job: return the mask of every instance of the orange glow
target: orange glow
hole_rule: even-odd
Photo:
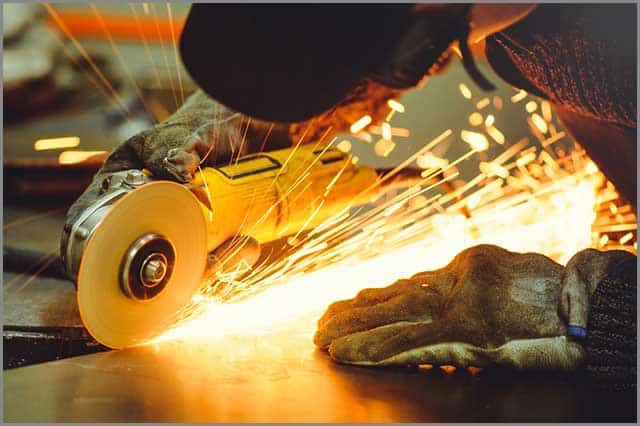
[[[495,121],[495,119],[494,115],[490,114],[486,117],[484,124],[485,122],[485,126],[489,127],[493,125]]]
[[[103,151],[64,151],[59,155],[58,160],[59,164],[64,165],[68,165],[82,163],[86,161],[95,157],[96,160],[101,159],[105,159],[109,152]]]
[[[417,166],[423,169],[440,168],[444,168],[449,164],[448,160],[436,156],[430,152],[426,152],[418,157],[416,160]]]
[[[531,115],[531,118],[534,124],[538,129],[540,132],[544,134],[548,132],[548,127],[547,123],[539,114],[535,113]]]
[[[541,109],[542,115],[545,121],[550,122],[552,117],[551,108],[551,104],[547,101],[542,101],[541,105]]]
[[[391,109],[385,118],[386,123],[387,122],[391,121],[391,120],[396,112],[396,110],[392,109]]]
[[[586,166],[587,172],[590,173],[597,173],[599,170],[593,161],[589,161]]]
[[[460,83],[459,85],[459,89],[464,98],[469,99],[473,98],[472,97],[472,93],[468,87],[464,83]]]
[[[536,159],[536,156],[534,152],[529,152],[519,157],[516,163],[518,167],[523,167],[530,163]]]
[[[393,136],[404,137],[409,137],[410,133],[409,129],[405,128],[397,127],[390,127],[391,134],[392,138]],[[368,129],[369,132],[374,134],[381,135],[382,137],[383,128],[379,126],[370,125]]]
[[[505,138],[503,133],[495,127],[493,126],[487,126],[486,130],[489,135],[490,136],[498,143],[502,145],[503,144],[505,143]]]
[[[462,140],[469,144],[474,150],[479,151],[483,151],[489,148],[489,144],[487,138],[483,134],[475,132],[463,130],[461,132],[461,136]]]
[[[151,18],[139,17],[136,22],[129,17],[118,14],[103,13],[102,16],[114,38],[125,41],[140,42],[141,34],[147,41],[161,42],[172,41],[172,34],[180,34],[184,22],[176,17],[171,24],[168,19],[160,17]],[[65,10],[56,8],[60,21],[51,19],[49,24],[56,27],[60,27],[61,23],[72,33],[77,37],[84,38],[104,39],[105,34],[96,16],[82,11]],[[143,3],[145,14],[149,16],[147,4]],[[174,27],[174,31],[170,31],[172,23]]]
[[[624,245],[630,241],[631,241],[633,237],[633,233],[629,232],[630,233],[627,233],[619,239],[619,244]]]
[[[598,242],[598,246],[600,247],[604,247],[609,242],[609,238],[607,234],[603,234],[605,235],[602,235]]]
[[[372,117],[369,115],[365,115],[358,120],[350,126],[350,131],[353,135],[354,134],[358,133],[368,126],[372,121]]]
[[[371,143],[373,141],[372,137],[370,133],[361,131],[353,136],[367,143]]]
[[[392,132],[390,124],[386,122],[385,122],[383,123],[382,124],[382,135],[383,139],[391,140],[392,136]]]
[[[374,150],[375,154],[381,157],[387,157],[393,150],[396,146],[394,142],[388,139],[382,138],[374,146]]]
[[[509,174],[508,170],[504,167],[499,165],[492,162],[491,163],[487,162],[481,162],[479,166],[481,172],[489,176],[498,176],[501,178],[505,179]]]
[[[478,207],[470,218],[461,215],[455,205],[425,217],[423,212],[436,201],[445,206],[444,197],[427,197],[420,195],[420,209],[410,208],[417,203],[407,203],[408,207],[401,206],[393,215],[379,214],[359,225],[360,232],[336,246],[326,244],[336,232],[358,221],[348,216],[334,219],[334,226],[326,227],[300,246],[307,250],[306,258],[295,256],[298,260],[293,264],[287,261],[269,267],[271,274],[259,275],[255,283],[251,277],[247,278],[247,294],[251,294],[251,285],[257,289],[251,296],[223,302],[214,295],[200,294],[183,321],[154,341],[232,334],[263,334],[308,314],[320,315],[333,301],[353,297],[360,289],[386,286],[398,279],[423,271],[444,266],[462,249],[481,243],[497,244],[510,250],[521,252],[537,251],[563,264],[577,251],[591,246],[592,226],[603,178],[600,173],[590,174],[582,169],[572,173],[558,176],[533,193],[518,190],[502,185],[473,198]],[[399,229],[398,218],[411,211],[415,212],[415,222],[407,218]],[[308,271],[309,265],[317,264],[317,269]],[[417,192],[409,200],[418,197]]]
[[[72,148],[79,146],[80,142],[80,138],[76,136],[70,136],[66,137],[62,137],[42,139],[37,140],[34,144],[34,150],[38,151],[47,150],[61,149]]]
[[[485,97],[476,103],[476,108],[480,110],[488,106],[491,102],[489,98]]]
[[[268,264],[259,265],[242,278],[230,276],[220,277],[215,285],[204,288],[182,312],[181,319],[154,342],[202,337],[218,337],[230,334],[263,335],[311,316],[319,317],[332,302],[352,297],[363,288],[384,287],[418,272],[440,268],[449,263],[460,251],[477,244],[494,244],[516,252],[539,252],[564,265],[578,251],[591,247],[601,247],[610,242],[609,232],[626,232],[622,237],[616,236],[617,243],[630,251],[636,251],[635,233],[636,219],[631,206],[620,206],[616,191],[582,149],[567,140],[566,149],[552,150],[546,148],[552,143],[561,144],[565,132],[557,132],[552,142],[542,139],[534,146],[526,137],[508,146],[494,158],[486,160],[489,141],[482,133],[462,130],[460,136],[472,149],[455,160],[435,156],[431,151],[454,133],[448,129],[398,165],[392,172],[396,173],[416,162],[424,179],[405,190],[373,199],[366,209],[348,209],[338,212],[305,235],[296,235],[280,258]],[[457,165],[465,161],[478,161],[480,174],[460,184]],[[382,137],[372,148],[377,155],[386,156],[396,144]],[[371,122],[366,115],[351,126],[359,132]],[[455,190],[442,191],[442,183],[456,181]],[[461,93],[471,95],[465,85],[460,84]],[[513,96],[527,97],[526,91]],[[309,339],[314,330],[309,328]]]
[[[510,98],[513,103],[515,103],[519,102],[527,97],[528,93],[524,90],[521,90]]]
[[[388,106],[392,109],[397,112],[402,113],[406,110],[405,109],[404,105],[399,102],[392,99],[389,99],[387,102]]]
[[[478,126],[483,123],[483,118],[481,114],[477,112],[475,112],[471,114],[468,119],[469,123],[473,126]]]
[[[532,113],[536,111],[538,106],[536,102],[534,101],[530,101],[526,103],[525,108],[528,113]]]
[[[335,147],[341,151],[346,153],[350,151],[352,146],[351,142],[348,140],[343,140]]]

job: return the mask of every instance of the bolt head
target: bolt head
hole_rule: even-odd
[[[126,173],[125,181],[127,184],[135,186],[143,184],[145,181],[145,177],[141,170],[131,170]]]

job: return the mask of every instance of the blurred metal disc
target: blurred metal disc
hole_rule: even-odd
[[[206,263],[207,247],[206,223],[198,200],[188,189],[179,184],[166,181],[150,182],[132,191],[114,204],[92,234],[88,242],[79,268],[77,299],[82,320],[88,330],[97,341],[112,348],[119,348],[141,344],[158,335],[175,322],[177,312],[188,303],[201,284]],[[153,256],[143,253],[146,258],[137,263],[132,258],[132,250],[138,250],[145,236],[163,237],[164,247],[170,246],[173,253],[165,254],[172,262],[161,291],[139,298],[135,297],[123,287],[123,269],[142,264]],[[133,271],[132,276],[144,276],[144,272]]]

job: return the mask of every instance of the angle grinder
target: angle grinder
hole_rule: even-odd
[[[346,208],[364,204],[372,199],[367,190],[377,183],[380,175],[373,168],[355,163],[353,157],[336,149],[306,145],[243,157],[223,166],[202,168],[190,184],[156,180],[145,170],[128,170],[112,174],[103,183],[103,193],[64,233],[61,246],[62,260],[68,275],[76,282],[79,310],[85,327],[97,341],[111,348],[119,348],[141,344],[158,335],[175,322],[180,311],[206,282],[207,256],[232,237],[245,236],[264,243],[312,228]]]

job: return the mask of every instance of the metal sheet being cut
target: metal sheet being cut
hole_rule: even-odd
[[[77,299],[82,320],[93,337],[102,344],[114,348],[119,348],[143,343],[164,330],[175,321],[177,312],[186,305],[201,284],[206,260],[206,225],[198,201],[190,191],[181,185],[170,182],[152,182],[129,193],[115,203],[98,225],[88,241],[79,269]],[[155,236],[165,244],[168,252],[162,257],[169,257],[161,288],[157,293],[136,296],[126,284],[127,268],[131,268],[133,280],[137,280],[135,267],[141,270],[142,263],[154,260],[152,250],[147,246],[135,248],[140,241],[145,242],[148,236]],[[151,290],[152,286],[139,286],[144,291]]]

